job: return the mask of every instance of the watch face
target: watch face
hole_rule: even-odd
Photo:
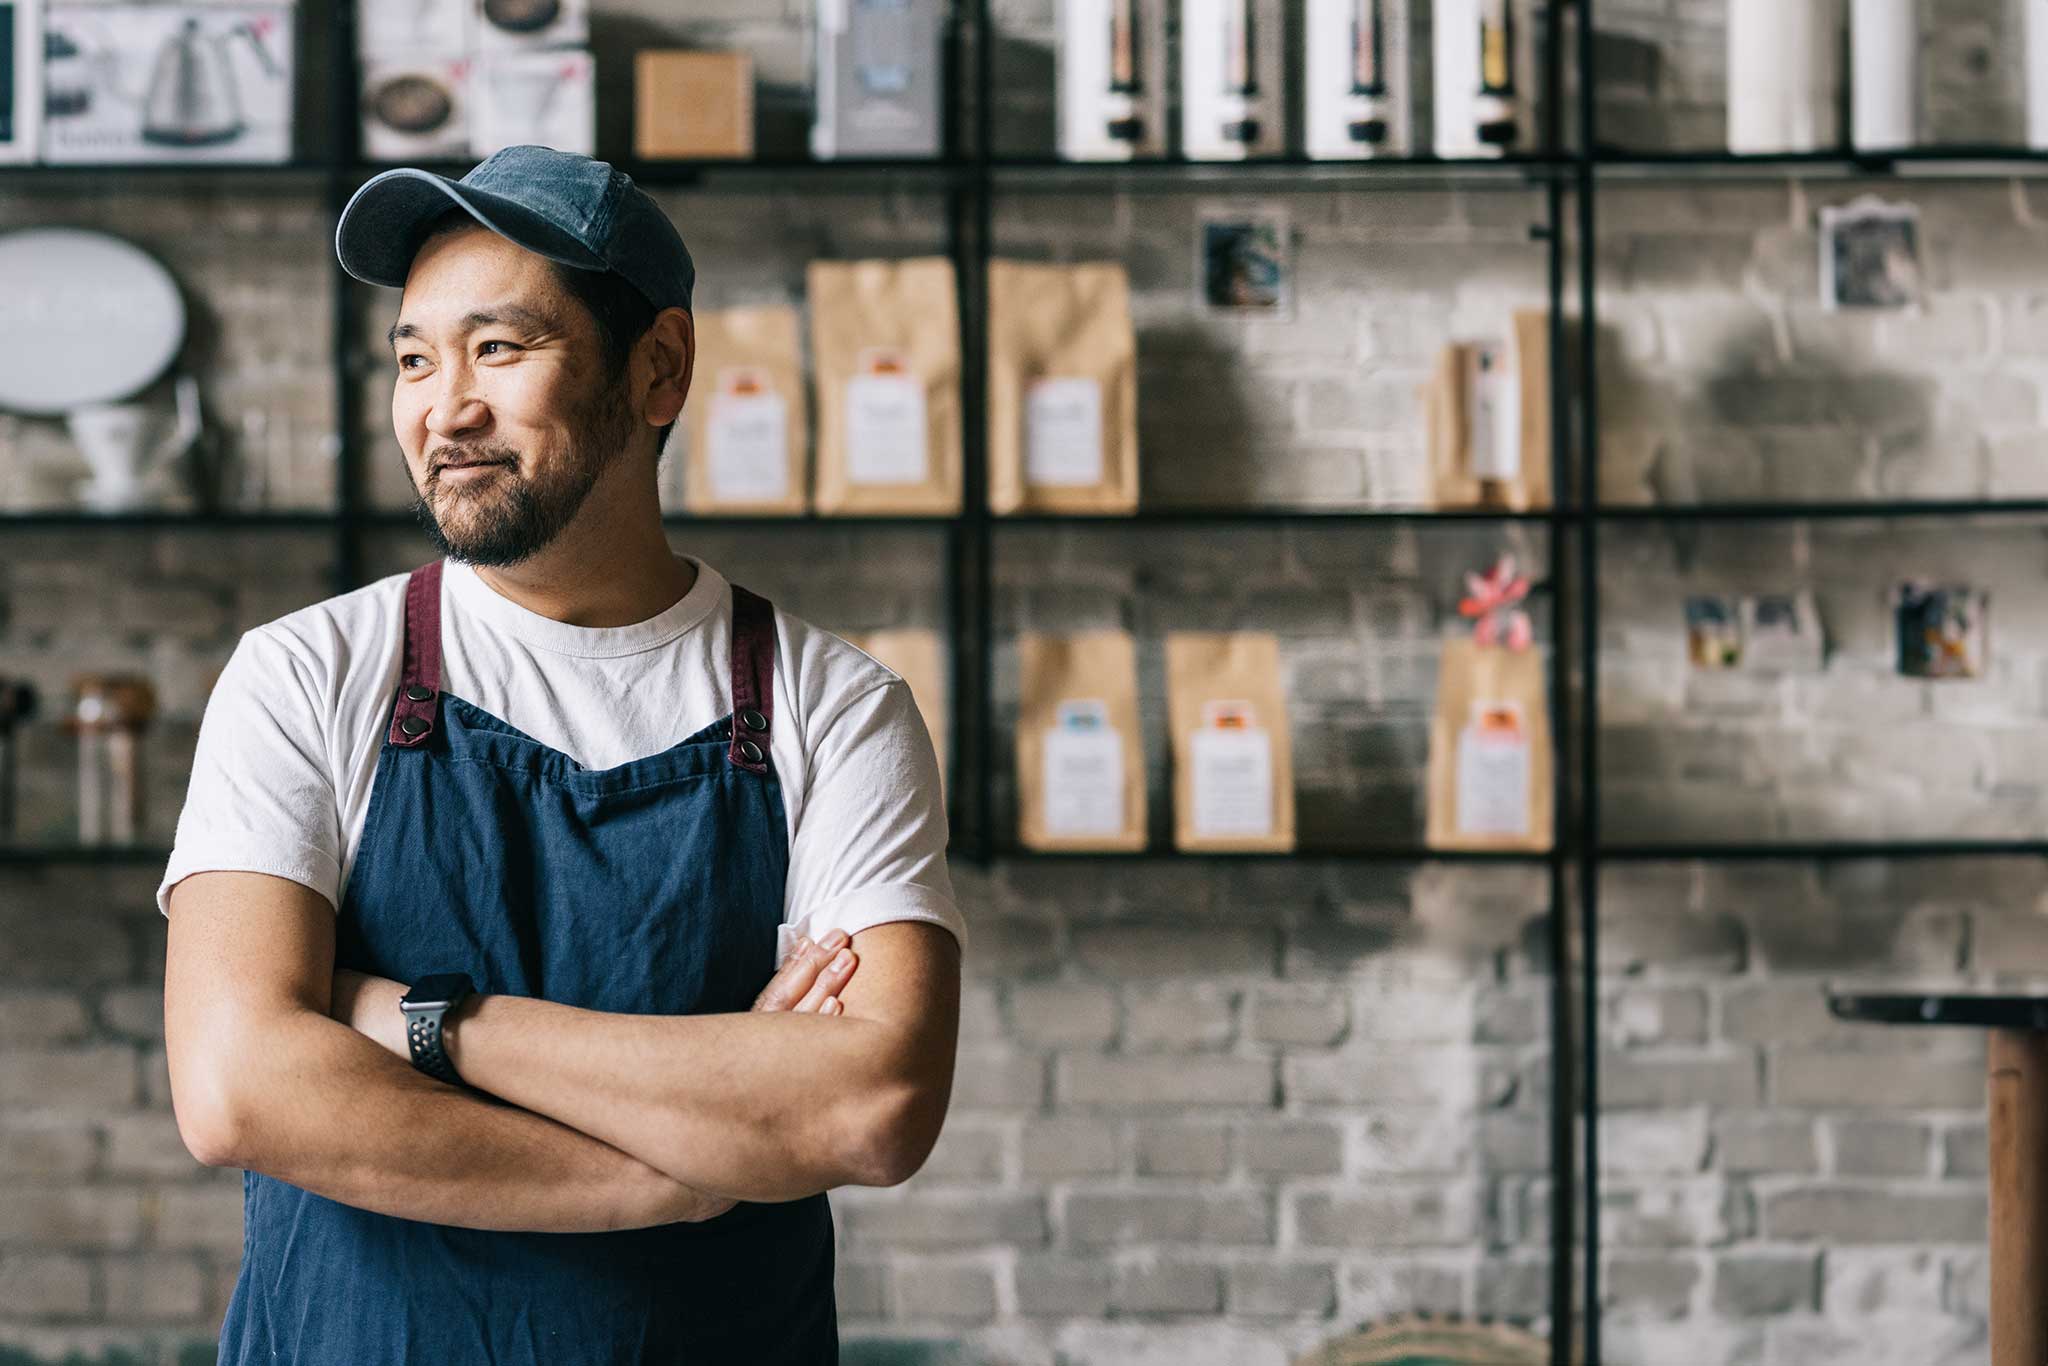
[[[471,992],[473,988],[468,975],[459,973],[442,973],[427,976],[414,983],[402,1000],[402,1006],[417,1008],[445,1007]]]

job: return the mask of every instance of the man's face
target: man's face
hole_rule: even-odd
[[[624,376],[607,376],[595,323],[583,305],[560,289],[546,260],[477,225],[435,236],[421,246],[404,287],[400,317],[390,332],[396,370],[392,403],[393,422],[416,493],[415,512],[443,555],[484,566],[513,566],[540,551],[573,519],[603,472],[621,460],[637,425]]]

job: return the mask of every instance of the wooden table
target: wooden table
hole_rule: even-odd
[[[1987,1028],[1987,1110],[1989,1167],[1990,1327],[1992,1366],[2044,1366],[2048,1361],[2048,999],[2024,996],[1830,993],[1828,1006],[1838,1018],[1901,1025],[1957,1025]]]

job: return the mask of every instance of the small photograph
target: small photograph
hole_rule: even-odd
[[[1292,316],[1291,241],[1288,217],[1282,209],[1256,207],[1208,210],[1197,224],[1198,279],[1201,302],[1208,310],[1285,319]]]
[[[1909,581],[1899,585],[1894,599],[1899,673],[1909,676],[1933,678],[1974,678],[1982,676],[1988,662],[1988,593],[1965,585],[1943,585]]]
[[[1826,309],[1867,308],[1918,310],[1924,286],[1920,255],[1919,212],[1917,206],[1865,196],[1842,206],[1824,207],[1820,214],[1822,304]]]
[[[1741,666],[1744,670],[1818,671],[1823,664],[1824,643],[1815,602],[1808,592],[1747,595],[1740,602],[1742,647]]]
[[[1716,670],[1735,668],[1740,664],[1742,655],[1741,632],[1736,603],[1732,599],[1721,596],[1696,596],[1687,598],[1684,605],[1689,659],[1695,668]]]

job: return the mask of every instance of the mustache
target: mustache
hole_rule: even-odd
[[[516,465],[519,461],[518,453],[508,448],[476,447],[460,447],[448,446],[435,451],[430,461],[429,474],[437,473],[451,464],[481,462],[506,462]]]

